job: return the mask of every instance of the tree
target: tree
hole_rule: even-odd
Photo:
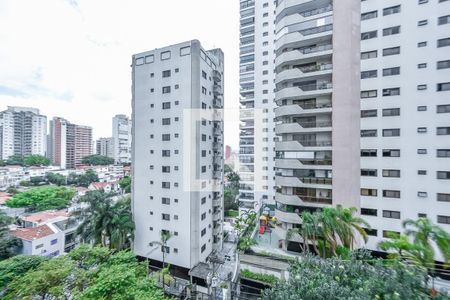
[[[85,157],[82,159],[82,163],[88,165],[109,165],[114,164],[114,159],[112,158],[100,155],[94,154],[95,155],[90,155]]]
[[[227,164],[224,164],[224,172],[225,174],[233,172],[233,170],[231,166]]]
[[[421,283],[423,272],[415,267],[402,264],[386,265],[383,260],[373,259],[366,251],[354,251],[348,261],[337,258],[322,259],[311,255],[306,255],[291,264],[289,281],[280,281],[274,284],[272,289],[264,290],[262,299],[284,300],[311,299],[353,299],[358,300],[369,299],[428,299],[427,290]]]
[[[127,176],[120,180],[119,184],[122,190],[126,193],[131,193],[131,177]]]
[[[37,256],[17,255],[6,260],[0,261],[0,294],[6,287],[9,283],[15,279],[20,277],[30,270],[37,268],[46,258],[41,256]]]
[[[131,246],[134,230],[134,224],[131,212],[131,201],[129,197],[121,199],[115,203],[112,198],[115,194],[110,194],[99,191],[91,191],[79,199],[78,203],[82,204],[78,210],[73,213],[73,219],[80,223],[77,229],[77,233],[81,236],[82,240],[96,245],[99,244],[120,250]]]
[[[15,195],[10,199],[6,201],[6,206],[14,208],[20,208],[24,207],[29,209],[31,211],[40,211],[54,209],[61,209],[67,207],[75,194],[75,190],[64,187],[50,186],[41,187],[33,188]]]
[[[50,161],[47,157],[40,155],[29,155],[24,158],[24,165],[29,166],[46,166],[50,165]]]
[[[91,169],[88,169],[84,174],[77,177],[76,181],[77,185],[85,187],[87,187],[93,182],[98,182],[99,179],[97,173]]]
[[[11,185],[11,186],[8,187],[6,191],[9,194],[13,195],[18,193],[19,192],[16,187]]]
[[[0,211],[0,260],[8,258],[14,255],[14,248],[20,245],[20,241],[9,234],[9,230],[8,226],[13,223],[14,219],[8,216],[2,211]]]
[[[24,159],[22,155],[12,155],[5,161],[6,165],[24,165]]]
[[[41,176],[32,176],[34,177],[30,177],[30,183],[35,186],[37,186],[41,184],[41,183],[45,183],[45,178]]]
[[[59,186],[66,185],[67,183],[67,178],[64,176],[63,175],[50,172],[46,174],[46,178],[48,181],[49,182]]]

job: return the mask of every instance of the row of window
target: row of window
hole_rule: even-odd
[[[382,176],[385,177],[389,177],[400,178],[400,170],[390,169],[383,169],[382,172]],[[378,170],[376,169],[361,169],[361,176],[366,176],[377,177],[378,175]]]
[[[399,128],[395,128],[393,129],[383,129],[382,132],[382,136],[385,137],[399,137],[400,135],[400,130]],[[378,130],[376,129],[367,129],[365,130],[361,130],[359,135],[363,138],[364,137],[377,137],[378,135]],[[437,127],[436,130],[436,135],[450,135],[450,127]],[[427,132],[427,128],[425,127],[420,127],[416,130],[420,133],[423,133]]]
[[[401,211],[382,210],[382,217],[386,218],[399,219],[401,218]],[[361,215],[370,216],[377,216],[378,214],[378,210],[376,209],[365,208],[361,208]],[[443,224],[450,224],[450,216],[438,215],[437,218],[437,222]],[[426,214],[420,213],[419,216],[421,218],[426,217]]]
[[[398,149],[383,149],[382,152],[382,156],[385,157],[400,157],[400,150]],[[377,149],[361,149],[360,154],[361,152],[361,157],[377,157]],[[450,149],[437,149],[436,152],[436,157],[440,158],[449,157],[450,157]],[[427,154],[427,149],[418,149],[416,154]]]

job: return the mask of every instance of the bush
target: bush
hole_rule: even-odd
[[[26,191],[15,194],[12,198],[6,201],[6,206],[13,208],[21,208],[23,207],[28,208],[32,211],[40,211],[54,209],[59,209],[67,207],[71,200],[75,194],[75,192],[73,189],[69,189],[65,187],[49,186],[44,186],[46,187],[41,187],[30,189]]]
[[[249,279],[251,279],[267,283],[272,285],[278,282],[278,278],[277,277],[273,275],[257,273],[251,272],[251,271],[246,269],[242,269],[240,273],[242,277]]]

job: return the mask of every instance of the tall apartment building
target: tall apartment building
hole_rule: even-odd
[[[114,158],[114,139],[111,137],[107,138],[100,138],[96,140],[95,147],[95,153],[99,155],[106,156],[112,158]]]
[[[274,204],[275,188],[275,163],[273,157],[276,137],[274,131],[274,110],[276,106],[274,102],[275,76],[274,71],[275,7],[275,1],[261,1],[248,0],[240,2],[240,123],[240,148],[239,152],[240,168],[240,178],[239,205],[241,210],[251,209],[259,212],[262,204]]]
[[[0,159],[6,160],[13,155],[27,156],[28,155],[37,154],[45,156],[47,147],[47,117],[43,115],[40,115],[39,110],[35,108],[8,106],[7,110],[0,112]]]
[[[389,231],[402,232],[402,222],[406,219],[416,219],[420,217],[427,217],[450,232],[450,1],[411,1],[389,0],[381,1],[367,0],[362,2],[361,29],[361,201],[361,214],[371,225],[368,248],[376,250],[376,245]]]
[[[280,0],[276,8],[275,75],[276,88],[275,99],[277,106],[275,113],[276,122],[275,131],[280,140],[276,143],[276,182],[277,186],[275,215],[282,226],[277,228],[279,236],[284,239],[287,230],[301,224],[300,214],[304,211],[312,212],[327,206],[359,207],[360,175],[359,148],[360,80],[359,76],[360,34],[360,0],[341,0],[337,4],[330,0],[318,1]],[[287,239],[287,244],[282,248],[298,252],[298,237],[294,236]]]
[[[50,159],[54,165],[58,165],[64,169],[72,169],[82,164],[82,160],[84,157],[92,154],[92,127],[73,124],[63,118],[55,117],[50,122],[50,144],[52,156]]]
[[[161,262],[164,250],[166,262],[179,267],[190,269],[206,259],[214,251],[222,248],[223,199],[223,115],[221,109],[223,105],[223,52],[219,49],[205,51],[198,40],[193,40],[178,44],[133,55],[132,68],[132,119],[133,123],[132,172],[133,182],[132,203],[134,220],[136,224],[134,250],[137,255]],[[172,236],[165,247],[158,246],[162,232],[169,232]]]
[[[132,123],[128,117],[124,115],[117,115],[113,117],[112,122],[113,148],[113,157],[116,163],[131,163],[131,153],[132,135],[131,131]]]

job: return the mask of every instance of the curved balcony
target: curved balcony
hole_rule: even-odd
[[[276,159],[275,162],[275,166],[276,168],[285,169],[314,169],[312,170],[321,169],[331,169],[332,165],[331,164],[331,160],[310,160],[310,161],[298,159],[290,158],[286,158],[284,159]]]
[[[293,50],[284,52],[278,55],[275,59],[275,67],[280,68],[286,65],[291,64],[295,64],[302,61],[305,62],[319,58],[332,56],[332,43],[323,45],[307,48],[300,50]]]
[[[319,121],[308,123],[303,123],[301,124],[296,122],[290,123],[284,123],[275,125],[275,133],[277,134],[294,133],[303,133],[324,132],[331,131],[331,129],[332,123],[330,119],[329,121]]]
[[[276,209],[275,210],[275,217],[276,217],[278,221],[286,223],[301,224],[301,219],[299,215],[299,214],[292,212],[286,212]]]
[[[294,140],[292,141],[288,141],[276,142],[275,145],[276,151],[314,151],[331,150],[332,145],[332,141],[328,141],[306,142],[302,142]]]
[[[254,110],[252,109],[240,109],[240,120],[249,119],[255,118],[254,117]]]
[[[313,42],[320,42],[329,39],[332,35],[333,24],[328,24],[326,25],[320,26],[307,29],[300,31],[296,31],[289,33],[284,34],[275,41],[275,50],[277,51],[283,47],[296,47],[307,46],[307,44],[311,44]]]
[[[276,101],[288,99],[305,99],[316,96],[326,95],[332,93],[332,83],[328,82],[328,83],[315,84],[302,86],[294,86],[283,88],[275,92],[275,97]]]
[[[284,27],[303,22],[313,19],[321,18],[331,14],[333,9],[333,5],[329,5],[324,7],[314,9],[302,12],[296,12],[285,16],[280,18],[279,19],[276,25],[276,32],[280,31]]]
[[[325,75],[332,74],[332,64],[324,64],[322,65],[317,65],[312,68],[306,69],[301,70],[300,68],[295,68],[282,71],[276,75],[275,84],[279,84],[286,81],[291,81],[296,80],[300,78],[304,79],[305,78],[313,79]]]
[[[291,176],[276,176],[276,185],[280,186],[289,187],[305,187],[320,188],[329,189],[331,184],[332,184],[332,179],[330,178],[305,177],[300,177],[302,178]]]
[[[276,15],[287,15],[285,14],[290,12],[288,11],[297,11],[296,6],[302,5],[306,3],[311,3],[315,1],[316,0],[282,0],[278,2],[278,5],[276,9]]]
[[[275,108],[274,113],[275,111],[275,116],[276,118],[284,116],[305,115],[315,115],[323,113],[331,113],[332,111],[331,104],[327,105],[319,106],[321,105],[315,105],[314,108],[305,108],[297,104],[293,104],[291,105],[285,105]]]
[[[324,205],[328,205],[332,204],[332,199],[330,198],[319,197],[315,197],[300,195],[289,195],[281,193],[276,193],[275,198],[276,202],[278,202],[287,205],[296,205],[294,206],[304,205],[321,207]]]

